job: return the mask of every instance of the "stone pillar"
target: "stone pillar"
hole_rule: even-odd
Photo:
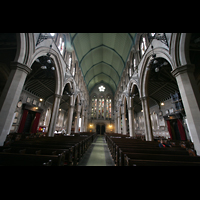
[[[84,130],[85,124],[84,126],[85,122],[85,112],[83,108],[82,113],[81,120],[82,118],[81,123],[81,125],[80,132],[84,132]]]
[[[115,116],[115,133],[118,133],[118,116]]]
[[[151,122],[149,108],[149,104],[148,97],[144,96],[146,97],[142,97],[139,99],[141,99],[143,111],[144,121],[145,131],[145,135],[146,141],[153,141],[153,134]]]
[[[87,132],[88,120],[88,111],[86,109],[85,114],[85,119],[84,128],[84,132]]]
[[[127,129],[126,121],[125,118],[126,117],[124,112],[123,114],[122,112],[122,123],[123,135],[126,135]]]
[[[135,133],[134,125],[134,121],[133,118],[134,120],[134,115],[133,108],[131,107],[129,107],[128,110],[129,123],[129,127],[130,137],[135,137],[136,136]]]
[[[121,115],[118,115],[118,133],[121,134]],[[118,110],[118,112],[119,112],[119,111]]]
[[[187,65],[181,66],[175,69],[171,72],[176,78],[179,89],[184,107],[188,123],[188,127],[190,131],[191,136],[194,143],[194,146],[198,156],[199,154],[200,156],[200,121],[199,123],[200,115],[200,95],[196,81],[193,73],[194,73],[195,66],[190,64],[191,65]]]
[[[10,127],[12,126],[12,121],[14,113],[16,109],[17,104],[19,100],[20,95],[22,91],[27,74],[31,72],[31,68],[23,64],[16,62],[11,62],[11,71],[1,96],[0,101],[0,146],[2,146],[3,145],[7,135],[10,131]]]
[[[77,114],[75,121],[75,133],[78,133],[79,124],[80,116],[80,111],[78,111]]]
[[[56,125],[57,118],[60,104],[60,99],[61,101],[62,96],[58,94],[55,94],[54,97],[54,101],[52,110],[51,115],[51,117],[48,130],[48,136],[50,137],[54,137],[54,133]]]
[[[70,105],[68,113],[68,119],[67,132],[65,133],[70,134],[71,134],[72,121],[74,109],[74,106]]]

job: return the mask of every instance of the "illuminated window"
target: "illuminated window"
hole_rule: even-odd
[[[105,87],[104,86],[100,86],[99,89],[100,92],[104,92],[105,91]]]
[[[112,108],[111,110],[112,105],[111,100],[109,97],[107,100],[106,98],[106,118],[111,118],[111,114]]]
[[[111,99],[109,99],[109,118],[111,118]]]
[[[140,53],[141,57],[142,57],[147,48],[146,43],[145,37],[142,36],[140,40]]]
[[[64,51],[64,47],[65,43],[64,44],[64,39],[61,37],[59,41],[58,49],[59,49],[61,54],[63,55]]]
[[[96,115],[97,103],[97,99],[94,99],[93,97],[92,102],[92,106],[91,113],[91,117],[96,119]]]
[[[71,55],[69,55],[69,70],[71,68],[72,60]]]

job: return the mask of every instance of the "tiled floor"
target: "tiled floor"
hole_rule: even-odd
[[[115,166],[115,165],[111,157],[110,152],[105,141],[105,140],[104,136],[99,135],[96,139],[91,145],[89,149],[87,151],[82,158],[79,163],[78,166]]]

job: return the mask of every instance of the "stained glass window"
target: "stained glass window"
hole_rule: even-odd
[[[97,99],[95,99],[94,112],[94,117],[96,120],[97,108]]]
[[[99,109],[98,118],[102,117],[101,116],[101,99],[99,99]]]
[[[108,103],[108,99],[106,99],[106,118],[108,118],[108,106],[109,108]]]
[[[104,118],[104,97],[102,100],[102,118]]]
[[[91,116],[93,119],[94,115],[94,107],[95,103],[94,105],[94,99],[92,99],[92,105]]]
[[[109,118],[111,118],[111,99],[109,99]]]

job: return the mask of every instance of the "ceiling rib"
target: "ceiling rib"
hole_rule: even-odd
[[[91,66],[87,71],[84,76],[85,78],[87,74],[92,68],[101,63],[105,64],[109,66],[113,69],[114,69],[118,76],[118,78],[120,78],[119,74],[115,68],[111,65],[104,61],[101,61]]]
[[[88,88],[88,86],[91,81],[93,79],[97,76],[101,74],[103,74],[109,77],[114,83],[117,89],[117,86],[115,82],[112,77],[107,74],[103,72],[99,73],[92,77],[94,78],[90,79],[90,80],[87,85]]]
[[[79,63],[81,64],[81,63],[86,56],[92,51],[96,49],[101,47],[105,47],[108,48],[116,53],[121,59],[124,65],[125,63],[125,62],[120,54],[114,49],[106,45],[102,44],[100,45],[90,49],[81,59]]]

